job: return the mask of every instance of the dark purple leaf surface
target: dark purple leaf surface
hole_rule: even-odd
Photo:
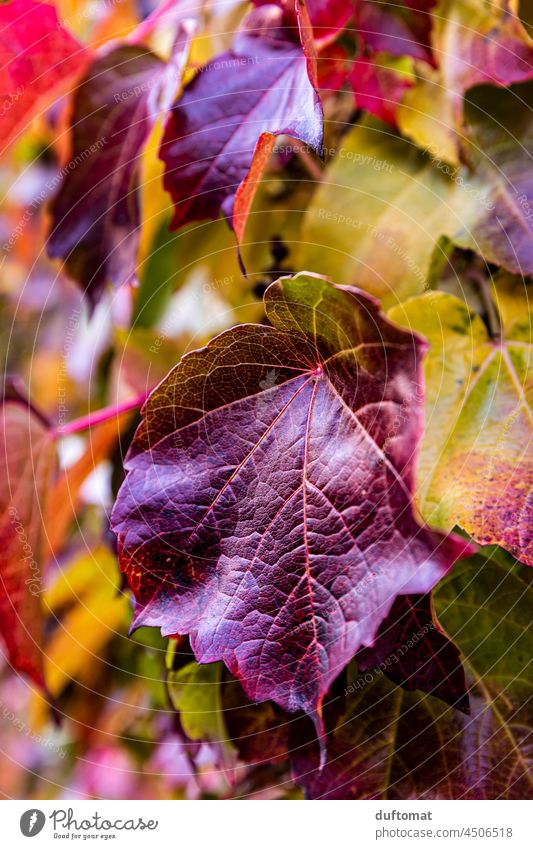
[[[198,662],[224,661],[254,701],[272,699],[289,711],[305,710],[319,722],[321,700],[332,682],[359,648],[371,645],[397,594],[428,592],[463,552],[464,542],[421,527],[412,509],[413,466],[421,428],[421,360],[426,346],[422,339],[389,323],[372,298],[358,290],[335,286],[323,278],[304,274],[272,284],[264,299],[271,326],[246,325],[230,329],[204,348],[185,357],[150,397],[126,462],[127,475],[114,508],[112,524],[119,536],[120,560],[137,600],[133,626],[159,626],[163,634],[188,633]]]
[[[468,714],[469,702],[464,670],[460,658],[459,650],[443,631],[435,615],[430,594],[418,596],[400,596],[396,598],[388,616],[381,624],[374,646],[358,651],[357,660],[361,673],[378,667],[392,681],[409,690],[418,689],[437,697]]]
[[[138,190],[138,172],[143,149],[160,111],[168,109],[181,77],[189,38],[187,27],[182,25],[173,60],[167,64],[148,49],[137,45],[120,46],[94,61],[76,93],[72,119],[72,151],[70,160],[63,168],[63,182],[52,207],[53,222],[47,250],[51,257],[65,259],[69,273],[80,283],[92,302],[96,301],[107,281],[119,286],[135,279],[140,226]]]

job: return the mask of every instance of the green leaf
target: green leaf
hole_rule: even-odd
[[[221,705],[221,683],[222,663],[202,664],[192,662],[175,671],[170,669],[167,680],[168,689],[172,704],[175,710],[179,711],[181,723],[186,734],[191,740],[210,740],[214,742],[224,742],[227,738]]]
[[[368,122],[352,129],[343,139],[339,149],[308,209],[303,223],[301,266],[359,286],[380,298],[387,307],[409,296],[423,291],[427,284],[429,269],[435,246],[442,235],[452,235],[462,230],[464,222],[474,217],[476,203],[473,195],[460,190],[447,174],[408,142],[393,135],[377,122]]]

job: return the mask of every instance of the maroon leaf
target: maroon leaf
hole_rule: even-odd
[[[65,165],[62,185],[52,207],[53,223],[47,250],[51,257],[65,259],[69,273],[80,283],[94,304],[108,280],[118,286],[135,279],[140,226],[138,190],[138,170],[144,146],[161,110],[168,109],[179,83],[187,55],[190,29],[183,23],[171,63],[167,64],[146,48],[135,45],[119,46],[93,63],[76,93],[72,119],[72,152],[70,162]]]
[[[362,673],[377,667],[392,681],[409,690],[418,689],[437,697],[464,712],[469,713],[469,702],[464,671],[460,658],[459,650],[443,631],[435,615],[430,594],[420,596],[401,596],[396,598],[388,616],[381,624],[374,646],[360,650],[357,656],[358,666]]]
[[[15,0],[0,4],[0,115],[2,119],[2,150],[6,149],[27,127],[30,121],[81,72],[89,56],[88,52],[58,20],[57,12],[52,4],[30,0]]]
[[[272,702],[267,701],[259,705],[250,703],[238,682],[232,679],[225,683],[222,692],[222,702],[224,713],[224,720],[228,735],[238,752],[241,759],[248,764],[257,764],[276,763],[287,759],[288,753],[290,723],[295,721]]]
[[[190,221],[217,218],[221,209],[240,240],[254,190],[272,148],[274,135],[285,134],[302,140],[319,153],[322,147],[322,112],[319,98],[309,77],[308,65],[313,58],[305,55],[296,33],[282,25],[282,11],[271,4],[252,11],[243,29],[237,35],[232,49],[205,65],[187,87],[173,109],[165,131],[160,153],[165,165],[164,186],[170,193],[175,204],[172,229]]]
[[[422,423],[421,370],[424,340],[391,324],[379,311],[376,301],[359,290],[335,286],[323,278],[304,274],[272,284],[264,298],[270,326],[243,325],[223,333],[203,349],[186,356],[150,397],[126,461],[127,476],[115,505],[111,523],[119,536],[120,560],[136,599],[133,627],[160,626],[163,634],[188,633],[198,662],[224,661],[253,701],[271,699],[289,711],[306,710],[319,726],[323,694],[359,648],[371,645],[397,594],[428,592],[464,551],[464,541],[429,530],[415,519],[412,506],[413,466]]]
[[[48,427],[26,402],[15,395],[2,403],[0,409],[0,478],[3,483],[0,493],[0,632],[5,642],[10,662],[16,670],[26,673],[40,686],[44,686],[42,648],[42,613],[40,597],[44,589],[41,558],[42,512],[45,496],[50,484],[55,462],[55,446]]]

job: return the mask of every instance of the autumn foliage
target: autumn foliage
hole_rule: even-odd
[[[0,740],[15,768],[0,768],[0,791],[6,796],[106,798],[529,799],[531,715],[528,708],[533,537],[533,286],[533,23],[519,2],[468,0],[276,0],[265,2],[10,0],[0,3],[2,335],[4,354],[0,439],[0,632],[5,658],[0,669]]]

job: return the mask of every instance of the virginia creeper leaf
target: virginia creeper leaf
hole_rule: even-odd
[[[227,734],[225,728],[221,702],[221,681],[222,669],[221,664],[198,665],[194,661],[176,670],[170,670],[167,675],[167,687],[173,707],[179,711],[182,728],[190,740],[211,740],[222,744],[226,740]]]
[[[479,253],[488,261],[504,267],[508,271],[526,276],[533,275],[532,213],[533,205],[533,173],[530,166],[533,147],[533,81],[499,91],[497,99],[491,86],[480,86],[470,93],[465,102],[465,125],[469,143],[466,154],[475,174],[475,181],[484,192],[485,203],[479,207],[471,225],[455,235],[454,241],[461,247],[470,248]]]
[[[310,798],[339,799],[382,798],[395,799],[522,799],[531,796],[531,714],[528,670],[531,654],[530,617],[531,591],[518,576],[480,556],[458,565],[433,593],[438,616],[465,656],[472,710],[470,717],[429,696],[422,697],[392,686],[383,675],[359,672],[353,663],[350,667],[350,677],[346,692],[346,710],[328,737],[328,764],[319,772],[316,745],[293,753],[294,779],[303,785]]]
[[[2,120],[2,150],[6,149],[27,127],[34,116],[38,114],[72,82],[73,78],[81,72],[88,58],[89,53],[59,21],[55,7],[51,3],[39,2],[32,0],[14,0],[0,4],[0,114]]]
[[[421,430],[421,399],[414,390],[420,386],[424,340],[387,322],[373,299],[358,290],[339,287],[317,276],[303,274],[273,283],[264,298],[270,326],[243,325],[224,332],[201,350],[186,356],[149,398],[126,461],[127,475],[113,511],[112,524],[119,537],[120,561],[137,600],[133,626],[160,626],[163,635],[188,632],[197,661],[204,663],[222,659],[253,701],[271,699],[289,711],[306,710],[318,725],[323,694],[358,649],[372,643],[397,594],[428,592],[464,551],[464,541],[434,532],[419,523],[412,510],[413,466]]]
[[[429,39],[431,20],[427,12],[434,2],[418,3],[400,2],[392,4],[374,2],[374,0],[364,0],[359,3],[356,18],[356,29],[367,50],[373,53],[385,52],[393,56],[407,56],[433,64],[433,59]]]
[[[390,305],[424,289],[429,266],[438,237],[444,233],[459,232],[476,209],[474,196],[458,189],[448,176],[427,158],[413,150],[413,145],[392,135],[389,129],[380,123],[368,121],[349,131],[343,138],[339,152],[326,170],[326,176],[309,205],[303,221],[300,264],[358,285],[380,298],[384,304]],[[453,200],[458,193],[461,205],[455,210]]]
[[[0,492],[0,632],[6,644],[10,662],[16,670],[26,673],[40,686],[44,686],[42,646],[42,623],[41,594],[44,589],[41,552],[42,538],[42,512],[55,464],[55,446],[49,428],[31,408],[21,400],[12,399],[3,401],[0,407],[0,478],[3,482]]]
[[[140,162],[144,146],[161,111],[168,110],[179,83],[187,56],[190,28],[183,22],[171,61],[166,63],[148,49],[137,45],[121,45],[95,60],[76,92],[72,120],[72,158],[64,168],[64,178],[59,192],[52,206],[53,223],[48,243],[48,253],[52,257],[65,259],[69,273],[80,283],[93,305],[108,280],[117,286],[135,280],[140,227],[138,188]]]
[[[201,68],[173,108],[162,142],[160,155],[165,164],[164,185],[171,195],[174,205],[173,229],[193,220],[216,219],[222,210],[240,241],[254,192],[274,144],[274,135],[283,134],[299,138],[318,153],[322,147],[322,111],[319,98],[309,76],[307,59],[299,42],[291,39],[292,30],[282,26],[282,11],[277,7],[270,5],[253,10],[236,36],[231,50],[219,56]]]
[[[426,408],[427,427],[422,443],[418,472],[420,507],[426,519],[442,527],[463,526],[480,544],[498,543],[526,564],[533,565],[533,459],[531,453],[533,422],[533,342],[531,336],[531,294],[521,279],[499,276],[494,293],[502,319],[503,339],[491,339],[483,320],[456,297],[442,292],[433,292],[410,300],[391,311],[391,317],[410,328],[423,330],[431,345],[425,366],[427,393]]]
[[[380,668],[387,677],[409,690],[418,689],[437,697],[465,712],[469,713],[469,704],[464,671],[461,663],[458,649],[443,631],[434,612],[431,594],[420,596],[401,596],[396,599],[387,618],[381,624],[374,646],[358,652],[357,660],[360,671],[365,672],[375,667]]]

